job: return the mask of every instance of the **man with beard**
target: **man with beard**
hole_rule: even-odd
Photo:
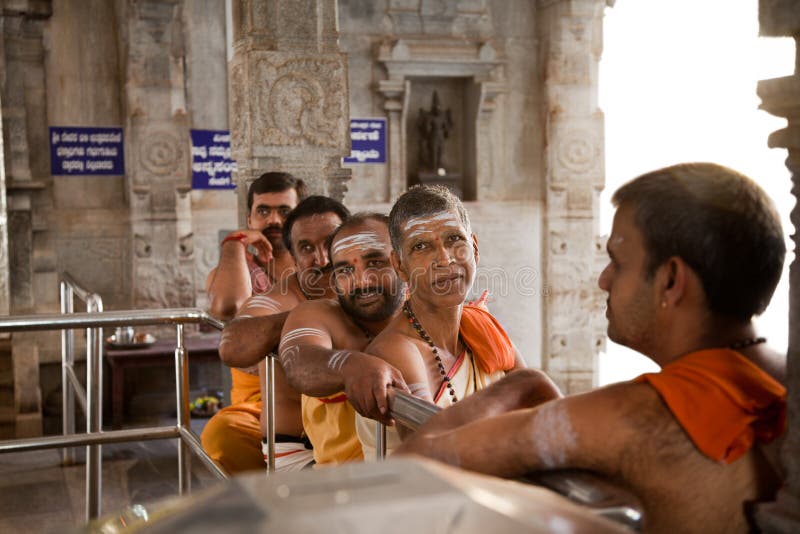
[[[592,470],[631,489],[642,500],[645,511],[643,530],[663,532],[753,532],[752,513],[756,502],[773,499],[781,480],[769,444],[785,431],[785,356],[767,348],[764,337],[758,337],[752,319],[766,309],[781,274],[785,251],[784,235],[773,203],[752,180],[730,169],[707,162],[672,166],[642,175],[620,188],[612,198],[617,209],[607,245],[610,261],[598,279],[600,288],[607,292],[608,338],[643,353],[660,366],[662,371],[582,394],[542,403],[539,383],[526,384],[524,373],[500,382],[430,419],[398,452],[422,454],[475,471],[513,478],[533,471],[574,468]]]
[[[222,241],[219,263],[208,275],[206,289],[209,299],[209,314],[225,321],[231,319],[244,301],[252,295],[264,293],[283,275],[293,272],[294,263],[282,240],[282,227],[291,210],[307,196],[304,182],[287,173],[279,172],[269,172],[262,175],[249,186],[247,197],[247,228],[229,233]],[[251,248],[256,254],[249,253]]]
[[[388,424],[393,423],[386,415],[386,389],[390,387],[408,391],[400,373],[377,358],[360,351],[398,314],[404,298],[405,286],[398,278],[390,262],[391,249],[386,215],[372,213],[352,215],[336,232],[329,243],[337,300],[317,300],[303,303],[290,313],[283,330],[279,358],[291,386],[302,393],[303,426],[314,447],[314,457],[317,464],[335,464],[363,459],[362,450],[355,432],[353,402],[360,407],[380,400],[378,417]]]
[[[280,279],[267,293],[253,296],[242,305],[236,319],[227,325],[223,332],[219,348],[221,357],[228,365],[251,366],[263,361],[270,349],[265,350],[254,359],[240,359],[241,348],[251,342],[251,338],[271,338],[270,348],[277,346],[279,332],[288,311],[307,299],[334,298],[331,286],[331,269],[327,247],[330,236],[350,213],[341,203],[327,197],[312,196],[299,203],[286,219],[282,233],[285,248],[294,260],[296,269]],[[234,392],[247,390],[246,395],[232,399],[232,405],[222,410],[209,421],[201,437],[204,449],[230,473],[263,468],[262,437],[267,423],[262,418],[262,381],[264,371],[262,362],[255,377],[247,382],[245,389],[234,382]],[[288,387],[281,370],[277,368],[275,377],[276,399],[276,430],[282,443],[283,469],[300,468],[311,461],[311,454],[306,448],[301,424],[299,395]],[[252,321],[269,323],[265,330],[254,333]]]
[[[443,407],[447,407],[498,380],[508,371],[524,367],[524,363],[500,324],[482,307],[464,303],[472,287],[479,257],[477,239],[472,232],[468,215],[461,201],[444,187],[418,186],[401,195],[391,210],[389,227],[393,248],[391,258],[398,275],[409,287],[409,297],[403,306],[403,313],[397,315],[365,351],[382,358],[400,371],[413,395]],[[375,424],[357,417],[357,429],[366,453],[375,449]],[[390,429],[387,433],[387,453],[400,444],[400,436]],[[546,377],[541,375],[543,382],[555,389]]]

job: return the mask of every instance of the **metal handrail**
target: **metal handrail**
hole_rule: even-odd
[[[87,415],[87,398],[86,391],[75,373],[75,331],[71,330],[61,330],[61,412],[62,434],[66,435],[75,434],[75,401],[77,400],[83,414]],[[99,295],[84,288],[67,272],[62,272],[61,276],[60,291],[61,314],[70,314],[75,312],[74,296],[76,296],[84,302],[87,312],[98,312],[103,311],[103,300]],[[103,337],[102,330],[96,331],[86,330],[86,359],[87,363],[86,374],[86,384],[92,383],[91,376],[92,370],[89,364],[94,360],[93,353],[94,348],[90,342]],[[75,451],[71,448],[65,448],[62,452],[62,465],[71,465],[75,464]],[[89,448],[87,452],[87,458],[99,456],[97,448]],[[96,382],[102,383],[102,365]],[[102,362],[102,343],[99,347],[100,352],[98,359]],[[90,422],[87,417],[87,430]],[[102,413],[100,413],[100,419],[102,422]],[[98,464],[95,460],[91,464]],[[102,412],[102,402],[100,408]]]
[[[196,308],[175,308],[177,309],[108,311],[101,314],[95,313],[75,313],[67,316],[59,314],[47,314],[23,316],[12,316],[0,317],[0,332],[21,331],[34,331],[116,326],[138,326],[164,324],[176,324],[205,323],[221,330],[225,324],[203,310]]]
[[[522,479],[524,481],[546,487],[578,503],[588,507],[595,513],[616,521],[635,529],[641,528],[643,521],[643,513],[641,505],[634,496],[608,482],[591,472],[576,470],[540,471]],[[429,418],[443,409],[434,404],[402,392],[394,390],[389,396],[389,414],[400,423],[415,431]],[[378,456],[380,460],[385,453],[386,441],[378,439]],[[385,430],[385,426],[379,423],[377,424]],[[384,451],[380,450],[382,444]]]
[[[54,314],[8,317],[0,317],[0,332],[54,330],[61,329],[88,328],[93,335],[87,335],[87,384],[86,393],[87,433],[13,440],[0,441],[0,453],[27,450],[61,448],[87,444],[86,491],[87,495],[86,520],[94,519],[100,515],[101,461],[100,443],[123,442],[153,439],[178,438],[180,442],[178,453],[179,494],[190,491],[190,455],[193,451],[217,478],[226,479],[228,474],[205,453],[198,438],[191,429],[189,415],[188,360],[184,343],[183,325],[191,323],[204,323],[222,329],[223,323],[202,310],[189,308],[185,309],[146,310],[130,310],[100,313],[80,313],[68,315]],[[151,325],[173,323],[176,327],[176,339],[175,360],[177,425],[142,429],[103,432],[100,426],[101,404],[102,326]]]

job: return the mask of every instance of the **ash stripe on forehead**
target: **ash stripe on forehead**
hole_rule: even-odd
[[[453,213],[446,211],[433,216],[424,216],[411,218],[407,220],[403,228],[404,232],[410,230],[412,227],[427,223],[438,221],[450,221],[460,226],[460,219]]]
[[[367,250],[382,249],[386,247],[387,243],[384,243],[376,233],[372,232],[360,232],[341,239],[332,247],[332,253],[337,254],[341,252],[355,248],[366,251]]]

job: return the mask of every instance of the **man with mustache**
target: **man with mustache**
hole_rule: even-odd
[[[279,358],[290,384],[302,394],[303,426],[313,445],[315,462],[319,464],[335,464],[362,459],[362,449],[355,432],[353,402],[359,407],[382,401],[382,420],[390,424],[385,405],[387,387],[393,387],[407,391],[400,373],[377,358],[361,351],[399,312],[405,295],[405,286],[391,266],[390,257],[391,246],[388,231],[388,218],[382,214],[364,213],[355,215],[343,223],[333,236],[330,243],[330,256],[334,271],[334,284],[337,300],[316,300],[303,303],[290,313],[283,330]]]
[[[511,478],[539,470],[578,468],[592,470],[631,489],[644,502],[645,530],[664,532],[750,532],[754,527],[751,514],[757,501],[772,500],[780,484],[780,469],[769,444],[784,432],[786,357],[766,347],[766,338],[758,337],[751,318],[765,310],[781,275],[785,252],[784,234],[772,201],[752,180],[730,169],[706,162],[672,166],[645,174],[621,187],[612,198],[617,209],[607,247],[610,261],[597,282],[608,295],[608,338],[637,350],[661,366],[661,371],[582,394],[542,403],[539,383],[527,384],[523,373],[513,376],[436,415],[402,446],[398,452],[422,454],[472,470]]]
[[[249,186],[247,197],[247,228],[229,233],[222,241],[219,263],[208,275],[206,289],[209,299],[209,314],[225,321],[231,319],[244,301],[252,295],[266,292],[284,274],[293,271],[294,263],[282,240],[282,227],[291,210],[306,197],[306,187],[303,181],[283,172],[269,172],[262,175]],[[251,248],[256,254],[250,253]]]
[[[267,424],[262,416],[263,357],[278,344],[278,334],[288,311],[307,299],[332,298],[331,281],[332,270],[329,262],[327,244],[332,233],[350,214],[341,203],[327,197],[312,196],[299,203],[286,219],[282,232],[283,245],[294,261],[294,269],[284,276],[266,293],[253,296],[242,305],[236,319],[227,325],[222,335],[219,350],[224,362],[238,366],[251,366],[259,364],[256,376],[246,384],[247,388],[234,386],[235,391],[248,391],[242,398],[231,400],[234,404],[218,413],[207,425],[201,437],[204,448],[209,455],[231,473],[263,468],[263,455],[261,443]],[[276,399],[276,430],[281,442],[281,452],[285,457],[281,467],[287,469],[300,468],[312,459],[302,432],[299,395],[288,386],[281,370],[277,368],[275,377]],[[243,346],[262,341],[266,336],[268,348],[252,359],[242,360],[239,355]],[[267,329],[259,330],[264,323],[268,323]]]
[[[412,394],[446,408],[498,380],[508,372],[525,366],[502,327],[483,307],[464,303],[472,287],[479,257],[477,239],[472,232],[468,214],[459,199],[443,187],[417,186],[402,194],[391,210],[389,227],[393,248],[391,259],[398,276],[409,286],[409,297],[403,306],[403,313],[397,315],[365,351],[380,357],[401,372]],[[357,417],[357,429],[366,454],[374,450],[376,428],[373,422]],[[387,432],[387,451],[399,445],[400,437],[391,430]],[[546,386],[556,389],[542,373],[534,372]]]

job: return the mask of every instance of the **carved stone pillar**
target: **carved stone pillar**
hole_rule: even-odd
[[[52,12],[51,1],[17,0],[1,2],[0,24],[3,28],[0,37],[0,91],[2,95],[3,178],[0,201],[0,314],[52,311],[37,305],[37,274],[40,282],[55,270],[54,262],[41,260],[53,256],[46,251],[47,218],[37,214],[37,207],[45,211],[50,202],[45,190],[49,181],[48,159],[40,156],[47,153],[47,121],[43,38],[45,25]],[[11,345],[0,348],[0,360],[11,359],[11,380],[0,381],[0,389],[13,389],[14,436],[21,437],[40,435],[42,430],[41,397],[39,382],[39,345],[42,335],[18,333],[13,336]]]
[[[790,267],[789,282],[790,291],[789,306],[789,335],[787,357],[787,402],[788,406],[787,433],[783,444],[781,457],[786,473],[785,483],[778,495],[776,502],[761,507],[758,518],[760,527],[766,532],[800,532],[800,261],[797,257],[800,252],[800,11],[795,0],[761,0],[759,4],[760,32],[763,36],[793,36],[798,46],[798,61],[793,75],[759,82],[758,93],[762,100],[762,108],[774,115],[788,119],[788,126],[770,135],[768,143],[770,147],[789,149],[786,164],[790,172],[793,185],[792,192],[797,201],[791,214],[791,220],[794,227],[793,237],[795,258]]]
[[[124,128],[126,159],[127,191],[129,196],[133,250],[133,303],[135,308],[156,308],[193,306],[195,293],[193,236],[191,228],[189,130],[186,112],[184,68],[185,56],[183,39],[182,0],[124,0],[117,13],[122,42],[125,120]]]
[[[287,171],[305,180],[312,192],[343,199],[350,171],[341,167],[341,158],[349,154],[349,112],[347,62],[346,55],[338,50],[337,0],[232,0],[233,37],[233,57],[229,65],[230,95],[230,125],[233,157],[237,162],[237,183],[241,218],[246,210],[246,191],[250,182],[266,171]]]
[[[544,261],[545,271],[543,367],[567,394],[589,390],[596,382],[596,354],[605,344],[605,323],[602,311],[603,298],[597,286],[598,258],[604,251],[598,238],[599,195],[604,186],[604,131],[603,114],[597,106],[598,65],[602,49],[602,20],[606,0],[539,0],[540,59],[544,74],[546,203]]]
[[[3,135],[0,135],[0,315],[9,315],[10,305],[8,238],[9,230],[6,191],[6,183]],[[0,132],[2,132],[2,113],[0,110]],[[0,67],[5,63],[2,60],[2,54],[0,54]],[[0,106],[2,103],[2,93],[0,90]]]

